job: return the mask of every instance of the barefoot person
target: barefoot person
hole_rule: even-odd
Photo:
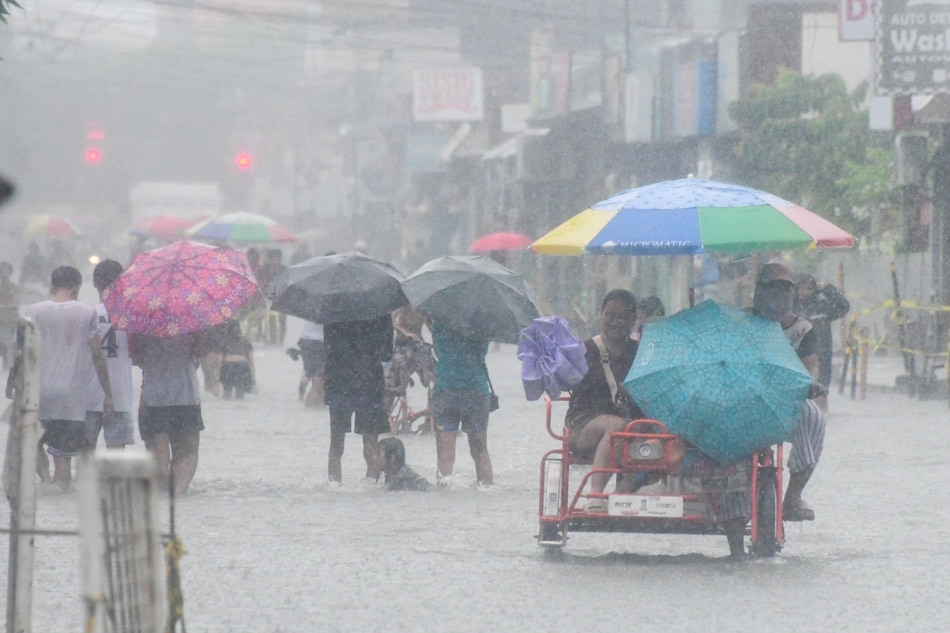
[[[376,319],[325,324],[324,339],[327,356],[324,377],[325,399],[329,409],[331,428],[331,438],[328,459],[328,477],[331,482],[342,482],[342,459],[346,434],[352,431],[362,436],[363,453],[366,464],[366,477],[375,480],[378,473],[377,465],[378,435],[389,431],[388,416],[384,406],[385,386],[382,363],[392,358],[393,328],[390,314]]]
[[[159,484],[167,490],[170,477],[174,475],[174,491],[178,496],[185,493],[194,477],[198,463],[200,433],[204,428],[201,411],[198,380],[196,371],[202,351],[202,343],[200,334],[187,334],[168,338],[157,338],[130,334],[130,344],[133,361],[142,368],[142,387],[139,420],[140,434],[147,449],[153,453],[158,464]]]
[[[86,443],[88,448],[95,449],[101,431],[103,435],[108,449],[122,449],[126,446],[134,444],[134,427],[132,419],[133,392],[132,381],[132,361],[129,354],[127,334],[112,327],[106,306],[101,301],[95,308],[102,347],[112,389],[114,411],[110,414],[103,410],[104,395],[96,376],[90,381],[89,392],[93,405],[86,413]],[[93,272],[93,284],[101,298],[103,293],[123,272],[123,267],[118,261],[107,259],[97,264]]]
[[[623,430],[628,421],[644,416],[639,408],[622,386],[637,353],[638,343],[630,338],[637,316],[637,302],[633,294],[626,290],[614,289],[607,293],[602,301],[601,320],[601,333],[585,341],[588,370],[581,383],[571,390],[571,399],[564,423],[571,430],[570,451],[580,459],[591,461],[594,468],[609,468],[610,434]],[[603,493],[609,480],[609,474],[598,472],[591,476],[591,493]],[[607,505],[605,499],[593,497],[587,501],[586,511],[590,513],[606,513]]]
[[[92,376],[96,376],[103,394],[102,401],[103,411],[107,415],[113,412],[111,384],[99,334],[97,313],[93,307],[77,301],[82,279],[80,272],[70,265],[55,268],[50,279],[51,299],[31,305],[26,311],[26,315],[37,323],[42,339],[40,362],[40,392],[39,415],[44,431],[40,444],[37,467],[41,481],[55,483],[65,490],[71,485],[71,458],[84,449],[86,412],[89,408],[88,386]],[[48,460],[41,450],[44,443],[53,457],[54,473],[50,479]]]
[[[436,439],[438,478],[443,480],[453,474],[458,431],[462,430],[468,437],[470,455],[474,461],[478,485],[493,486],[493,469],[487,445],[487,436],[490,408],[490,386],[485,360],[489,344],[488,340],[471,338],[441,325],[436,320],[430,328],[436,353],[435,376],[432,399],[432,408]]]

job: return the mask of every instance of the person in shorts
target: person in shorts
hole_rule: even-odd
[[[453,474],[456,452],[457,433],[461,429],[468,437],[470,453],[475,463],[476,478],[479,485],[489,486],[493,484],[493,469],[487,445],[487,436],[491,394],[485,362],[489,344],[489,340],[470,338],[448,328],[435,321],[431,329],[436,354],[435,375],[432,402],[437,455],[437,478],[440,483]]]
[[[85,448],[85,430],[86,412],[90,407],[88,387],[91,377],[96,377],[103,393],[102,404],[104,413],[109,414],[113,411],[111,383],[99,333],[97,313],[94,308],[76,300],[83,280],[79,271],[72,266],[60,266],[52,272],[50,280],[51,299],[28,306],[25,315],[36,322],[42,338],[40,357],[40,390],[39,417],[44,431],[40,443],[54,459],[54,474],[50,477],[48,460],[40,449],[38,456],[37,471],[42,481],[55,483],[65,490],[71,486],[71,458]]]
[[[134,430],[132,418],[133,393],[132,384],[132,361],[129,355],[127,334],[112,327],[106,307],[101,301],[103,293],[123,273],[123,267],[118,261],[107,259],[96,265],[93,271],[93,284],[99,293],[100,303],[95,307],[98,331],[112,389],[114,411],[106,414],[103,407],[104,394],[97,378],[93,376],[89,383],[90,400],[93,404],[86,414],[85,442],[89,449],[95,449],[99,435],[103,431],[106,447],[110,449],[122,449],[126,446],[134,444]]]
[[[393,345],[393,328],[390,314],[375,319],[325,324],[324,331],[327,356],[324,378],[325,399],[329,409],[331,426],[331,438],[328,459],[328,477],[331,482],[342,482],[341,464],[346,433],[353,431],[362,436],[364,458],[366,462],[366,477],[376,480],[377,472],[378,435],[389,431],[388,415],[384,405],[385,395],[385,383],[382,363],[391,360]]]
[[[156,338],[139,335],[129,336],[132,360],[141,367],[143,376],[139,417],[139,430],[146,447],[154,455],[158,465],[159,484],[167,489],[170,481],[174,481],[174,493],[180,495],[186,492],[196,473],[198,462],[200,433],[204,428],[200,403],[200,395],[196,369],[203,349],[202,335],[195,333],[166,338]]]
[[[229,399],[233,396],[237,399],[242,399],[246,393],[255,392],[257,388],[254,362],[253,345],[242,333],[239,321],[233,319],[227,322],[226,334],[222,342],[223,358],[220,368],[219,378],[223,399]]]

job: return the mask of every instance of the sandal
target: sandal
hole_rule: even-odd
[[[584,512],[587,514],[607,514],[608,508],[606,500],[601,498],[589,498],[584,507]]]
[[[815,513],[804,500],[800,499],[795,503],[783,504],[783,520],[794,522],[811,521],[815,520]]]

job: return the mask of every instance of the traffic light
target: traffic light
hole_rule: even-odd
[[[99,149],[92,147],[94,148],[88,148],[85,153],[85,158],[87,162],[91,164],[95,164],[99,163],[102,157],[101,151]]]
[[[246,152],[242,152],[237,155],[235,159],[235,163],[238,169],[242,170],[246,170],[250,168],[252,164],[252,157],[250,153]]]
[[[86,122],[86,134],[87,148],[85,152],[85,159],[88,164],[98,164],[102,158],[102,153],[98,146],[104,138],[104,133],[98,124],[94,122]]]

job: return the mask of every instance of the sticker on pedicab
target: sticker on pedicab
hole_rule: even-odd
[[[679,518],[683,516],[683,498],[678,496],[636,495],[613,494],[608,497],[608,515],[617,516],[673,518]]]

